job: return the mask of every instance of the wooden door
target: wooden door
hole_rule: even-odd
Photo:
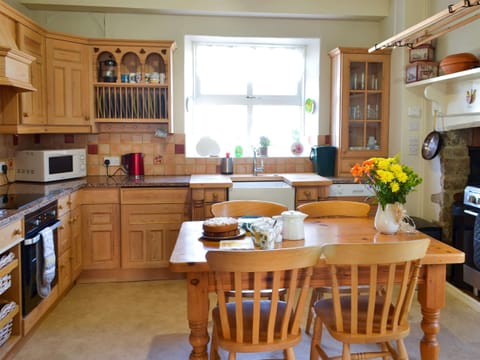
[[[120,257],[119,220],[120,216],[118,204],[93,204],[89,205],[83,205],[82,212],[82,221],[83,245],[82,249],[83,265],[83,269],[118,269],[120,265]]]
[[[30,76],[32,85],[35,87],[36,91],[30,92],[22,92],[21,97],[20,124],[29,125],[43,125],[47,123],[47,109],[46,86],[46,54],[45,39],[44,35],[29,28],[19,23],[17,36],[19,49],[30,55],[34,56],[35,60],[30,65],[31,76]]]
[[[89,108],[89,86],[88,48],[86,45],[69,41],[56,39],[47,38],[46,42],[47,64],[47,84],[48,106],[48,124],[53,125],[90,125]]]
[[[185,204],[143,205],[122,205],[122,246],[122,268],[167,268],[169,263],[169,259],[175,243],[181,224],[185,220],[184,213]]]

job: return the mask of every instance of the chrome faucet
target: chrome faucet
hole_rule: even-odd
[[[263,159],[260,159],[260,164],[261,165],[257,166],[257,149],[255,148],[253,148],[253,175],[256,176],[257,176],[259,172],[263,172],[264,170],[264,168]]]

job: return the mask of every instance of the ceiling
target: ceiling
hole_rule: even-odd
[[[206,0],[200,1],[194,0],[62,0],[17,0],[28,9],[35,10],[62,11],[139,13],[204,16],[231,16],[321,19],[332,19],[379,20],[387,17],[389,13],[390,1],[384,0],[345,0],[341,1],[323,0]]]

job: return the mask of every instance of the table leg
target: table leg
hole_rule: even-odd
[[[209,341],[208,326],[209,307],[208,286],[208,273],[203,273],[187,272],[187,313],[189,325],[191,332],[189,337],[189,341],[193,348],[189,358],[191,360],[208,360],[207,345]]]
[[[424,265],[424,282],[419,285],[418,299],[421,305],[421,310],[423,318],[421,324],[424,335],[420,343],[420,347],[421,359],[426,360],[439,360],[440,346],[436,336],[440,331],[440,310],[445,304],[445,299],[446,265],[442,264],[440,265]]]

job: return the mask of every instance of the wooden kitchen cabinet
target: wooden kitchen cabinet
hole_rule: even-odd
[[[190,190],[186,188],[123,188],[121,192],[121,246],[122,260],[121,265],[122,269],[149,268],[168,268],[170,256],[176,241],[177,236],[182,223],[190,218],[189,208],[190,204]]]
[[[357,162],[361,162],[369,158],[388,156],[389,104],[390,72],[390,56],[391,50],[379,50],[374,53],[370,54],[366,48],[350,48],[340,47],[329,52],[331,59],[331,121],[332,145],[337,147],[337,176],[351,176],[350,169]]]
[[[83,189],[82,197],[83,201],[82,210],[82,248],[83,270],[112,269],[118,269],[120,266],[120,222],[119,189]]]
[[[47,109],[48,117],[48,126],[54,126],[45,129],[46,132],[73,132],[86,133],[91,132],[90,111],[90,92],[89,88],[90,76],[88,57],[88,45],[75,38],[61,37],[49,37],[53,35],[47,35],[46,41],[47,71],[47,95],[48,105]]]
[[[191,204],[192,220],[204,220],[213,217],[211,213],[211,205],[218,202],[227,201],[227,188],[199,188],[197,189],[192,189],[192,199]]]
[[[19,126],[28,125],[43,125],[47,124],[47,108],[46,65],[46,53],[45,36],[42,30],[36,31],[18,22],[17,27],[17,41],[19,49],[36,58],[30,65],[31,77],[30,75],[32,86],[37,90],[30,92],[23,92],[21,95],[21,107],[19,117]]]
[[[173,130],[172,74],[172,56],[176,45],[173,41],[116,40],[105,40],[97,39],[91,41],[93,87],[95,103],[94,113],[95,123],[122,123],[126,124],[145,123],[164,124],[171,134]]]
[[[82,264],[82,248],[81,205],[80,195],[83,190],[80,190],[60,198],[57,202],[57,215],[61,223],[57,230],[57,249],[59,258],[58,277],[59,295],[63,294],[72,284],[81,272]]]

